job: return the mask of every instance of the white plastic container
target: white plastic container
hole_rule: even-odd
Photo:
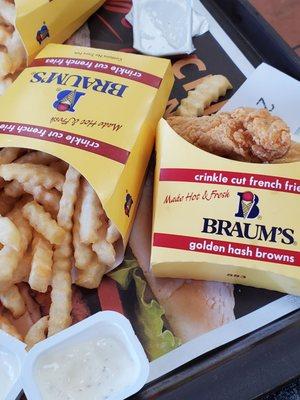
[[[22,374],[22,382],[23,388],[28,400],[42,400],[38,373],[41,369],[41,361],[48,357],[53,357],[68,348],[76,349],[87,344],[94,340],[101,340],[101,338],[111,338],[121,344],[123,349],[128,352],[134,364],[134,368],[129,370],[130,382],[116,393],[106,398],[109,400],[122,400],[132,395],[140,390],[146,383],[149,373],[149,362],[143,349],[141,344],[135,334],[129,321],[120,314],[115,312],[106,311],[100,312],[48,339],[36,345],[28,354],[23,365]],[[85,362],[79,362],[80,373],[84,374]],[[88,398],[83,391],[80,398]],[[74,363],[74,368],[78,367],[75,362]],[[101,395],[99,391],[99,399],[101,399]]]
[[[206,17],[202,15],[201,10],[201,8],[199,12],[199,0],[192,0],[192,36],[199,36],[203,34],[209,30],[209,25],[208,21]],[[133,6],[126,16],[126,19],[133,27],[134,23],[134,18],[133,13],[134,15]]]
[[[192,15],[192,0],[133,0],[133,20],[134,48],[143,53],[154,56],[163,56],[181,54],[190,54],[194,49],[192,41],[193,18]]]
[[[22,365],[26,356],[25,344],[11,336],[0,330],[0,384],[1,386],[0,399],[10,400],[14,400],[18,399],[21,393],[22,387],[20,379]]]

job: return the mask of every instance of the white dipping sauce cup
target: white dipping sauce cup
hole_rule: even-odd
[[[4,400],[14,400],[18,399],[22,391],[22,387],[20,377],[21,373],[22,365],[26,356],[25,344],[13,337],[5,333],[4,331],[0,330],[0,350],[8,354],[11,362],[9,366],[15,378],[11,386],[10,390]]]
[[[138,392],[145,384],[148,378],[149,372],[149,362],[142,346],[134,332],[130,322],[123,316],[119,313],[108,311],[104,311],[96,314],[55,335],[36,345],[29,352],[23,365],[21,376],[23,388],[28,400],[43,400],[36,380],[35,368],[39,359],[49,352],[53,353],[62,349],[64,345],[69,347],[73,345],[76,346],[84,342],[98,338],[105,337],[111,337],[121,342],[124,347],[129,353],[135,364],[138,372],[134,381],[119,392],[112,395],[108,400],[122,400]]]

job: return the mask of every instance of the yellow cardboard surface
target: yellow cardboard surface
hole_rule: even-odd
[[[91,183],[98,195],[108,216],[118,226],[126,245],[138,202],[139,194],[154,143],[156,126],[164,111],[174,80],[171,65],[169,60],[96,49],[53,44],[46,47],[38,56],[29,68],[25,69],[0,101],[0,147],[20,147],[41,150],[61,158],[76,168]]]
[[[157,140],[157,161],[155,181],[153,229],[152,266],[155,276],[224,281],[266,288],[300,295],[300,222],[299,217],[300,175],[300,163],[284,164],[252,164],[229,160],[213,155],[195,147],[176,134],[166,121],[161,120],[158,127]]]
[[[62,43],[68,39],[106,0],[86,0],[82,1],[70,0],[15,0],[16,8],[16,25],[24,44],[28,57],[28,63],[30,63],[42,48],[51,43]]]

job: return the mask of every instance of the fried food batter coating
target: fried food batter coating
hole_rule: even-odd
[[[219,113],[211,116],[195,117],[183,117],[177,116],[168,118],[168,123],[178,134],[191,143],[196,146],[211,153],[224,157],[240,161],[255,162],[271,162],[284,156],[288,151],[291,145],[291,135],[288,126],[278,117],[272,115],[265,109],[239,108],[230,113]]]
[[[273,161],[274,164],[288,163],[299,162],[300,160],[300,143],[292,141],[291,146],[288,152],[282,157]]]

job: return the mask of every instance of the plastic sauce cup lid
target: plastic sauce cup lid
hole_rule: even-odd
[[[133,20],[134,48],[143,53],[154,56],[163,56],[181,54],[190,54],[194,49],[192,38],[192,27],[193,23],[192,14],[192,4],[191,0],[163,0],[159,1],[155,0],[133,0]]]

